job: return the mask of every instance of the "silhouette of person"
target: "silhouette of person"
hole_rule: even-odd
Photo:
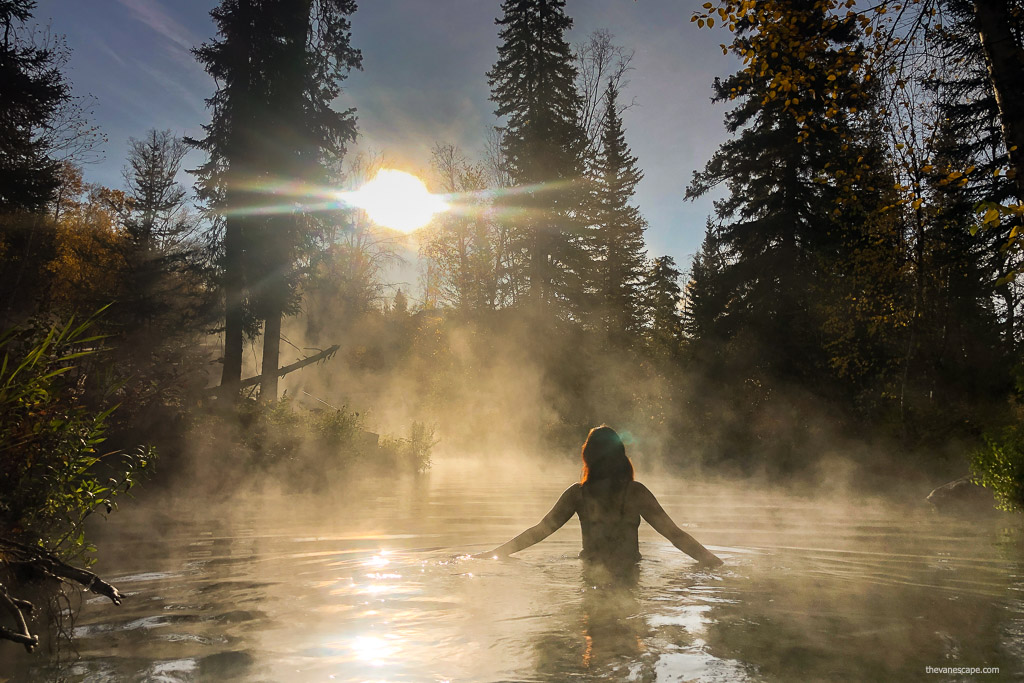
[[[630,570],[641,558],[638,545],[638,529],[641,517],[679,549],[704,565],[717,566],[724,563],[691,536],[678,527],[660,505],[653,493],[634,478],[634,469],[619,435],[608,426],[601,426],[591,430],[582,448],[583,467],[581,481],[569,487],[540,522],[494,550],[473,556],[479,558],[504,557],[538,543],[560,528],[575,514],[579,516],[582,532],[582,550],[580,558],[603,566],[617,573]]]

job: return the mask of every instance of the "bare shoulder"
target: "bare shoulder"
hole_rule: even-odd
[[[573,514],[579,507],[582,500],[581,487],[579,483],[574,483],[561,494],[555,505],[555,509],[560,510],[562,514]]]
[[[658,505],[656,497],[645,485],[638,481],[634,481],[630,483],[629,495],[642,509],[646,509]]]
[[[635,481],[630,482],[630,489],[629,491],[630,495],[645,498],[653,498],[654,494],[642,483],[634,480]]]

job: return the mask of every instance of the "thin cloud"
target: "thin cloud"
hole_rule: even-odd
[[[177,21],[167,15],[159,3],[154,0],[117,0],[130,11],[135,18],[188,54],[197,41],[190,31]]]
[[[91,46],[121,66],[126,67],[127,63],[119,54],[109,47],[106,39],[93,31],[84,31],[83,33],[88,36]]]

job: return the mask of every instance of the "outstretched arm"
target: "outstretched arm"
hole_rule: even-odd
[[[576,511],[576,502],[578,498],[578,484],[574,484],[563,493],[553,507],[539,523],[523,532],[511,540],[490,552],[480,553],[475,557],[504,557],[533,545],[546,538],[564,525]]]
[[[639,491],[640,509],[641,515],[653,528],[666,538],[677,548],[702,564],[713,566],[722,565],[723,561],[712,553],[695,539],[677,526],[664,510],[654,495],[644,485],[636,483]]]

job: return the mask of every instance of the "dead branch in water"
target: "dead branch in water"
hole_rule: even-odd
[[[29,546],[4,538],[0,538],[0,563],[13,575],[76,582],[91,592],[108,597],[116,606],[121,604],[122,596],[114,586],[104,581],[92,572],[69,564],[43,548]],[[0,638],[22,643],[30,653],[39,642],[38,635],[31,634],[25,617],[33,612],[34,608],[31,602],[11,596],[6,585],[0,582],[0,606],[14,619],[15,631],[0,626]]]

